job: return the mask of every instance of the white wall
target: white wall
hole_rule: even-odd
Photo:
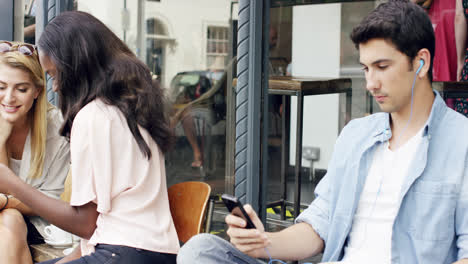
[[[124,0],[78,0],[78,10],[90,13],[91,14],[99,19],[115,33],[119,38],[124,39],[124,34],[122,14],[124,7]],[[126,33],[126,43],[132,51],[138,54],[137,35],[138,18],[137,14],[138,10],[138,3],[139,1],[144,4],[145,0],[127,0],[127,9],[130,15],[130,20],[129,29]]]
[[[90,13],[91,14],[100,20],[114,32],[119,38],[123,39],[122,21],[121,14],[123,7],[123,0],[78,0],[78,10]],[[131,0],[127,2],[132,2]]]
[[[339,77],[340,61],[341,5],[342,4],[324,4],[318,5],[294,6],[293,11],[292,63],[292,76],[335,78]],[[314,163],[314,168],[321,168],[326,169],[332,153],[338,133],[339,94],[328,95],[306,96],[304,102],[303,137],[303,146],[320,147],[320,160]],[[292,98],[291,121],[290,164],[295,164],[295,144],[296,108],[297,102],[295,97]],[[310,163],[303,159],[302,164],[307,167]]]

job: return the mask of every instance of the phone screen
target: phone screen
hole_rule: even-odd
[[[240,208],[241,207],[236,206],[236,208],[235,206],[231,212],[233,214],[244,219],[246,222],[247,220],[246,216],[242,213],[242,212]]]
[[[245,211],[241,202],[235,197],[230,195],[224,194],[223,193],[222,198],[222,199],[228,209],[232,214],[237,216],[240,217],[245,220],[247,224],[245,228],[249,229],[254,228],[256,228],[252,221],[248,215]]]

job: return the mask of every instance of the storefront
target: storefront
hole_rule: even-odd
[[[168,185],[185,181],[205,181],[212,187],[212,195],[231,193],[254,205],[264,220],[268,218],[282,226],[289,225],[300,210],[314,199],[313,190],[326,172],[336,139],[347,122],[379,111],[378,107],[366,91],[364,76],[359,63],[357,51],[349,38],[352,28],[382,1],[324,0],[206,0],[202,1],[180,0],[145,1],[141,0],[77,0],[77,9],[91,13],[111,28],[147,64],[153,75],[166,88],[173,127],[176,138],[175,147],[166,157]],[[436,34],[437,50],[434,66],[434,88],[443,91],[447,104],[466,114],[467,87],[462,83],[452,83],[458,81],[456,43],[456,1],[434,0],[428,8]],[[27,11],[33,1],[24,1]]]

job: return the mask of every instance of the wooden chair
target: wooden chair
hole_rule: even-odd
[[[171,212],[177,233],[180,242],[185,243],[193,236],[201,232],[206,209],[211,190],[211,188],[207,183],[201,182],[183,182],[171,186],[168,190],[168,194]]]

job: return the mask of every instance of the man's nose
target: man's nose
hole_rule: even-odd
[[[366,81],[366,89],[370,92],[372,93],[375,90],[380,88],[379,86],[379,82],[375,75],[375,72],[374,72],[370,70],[366,73],[365,77]]]

